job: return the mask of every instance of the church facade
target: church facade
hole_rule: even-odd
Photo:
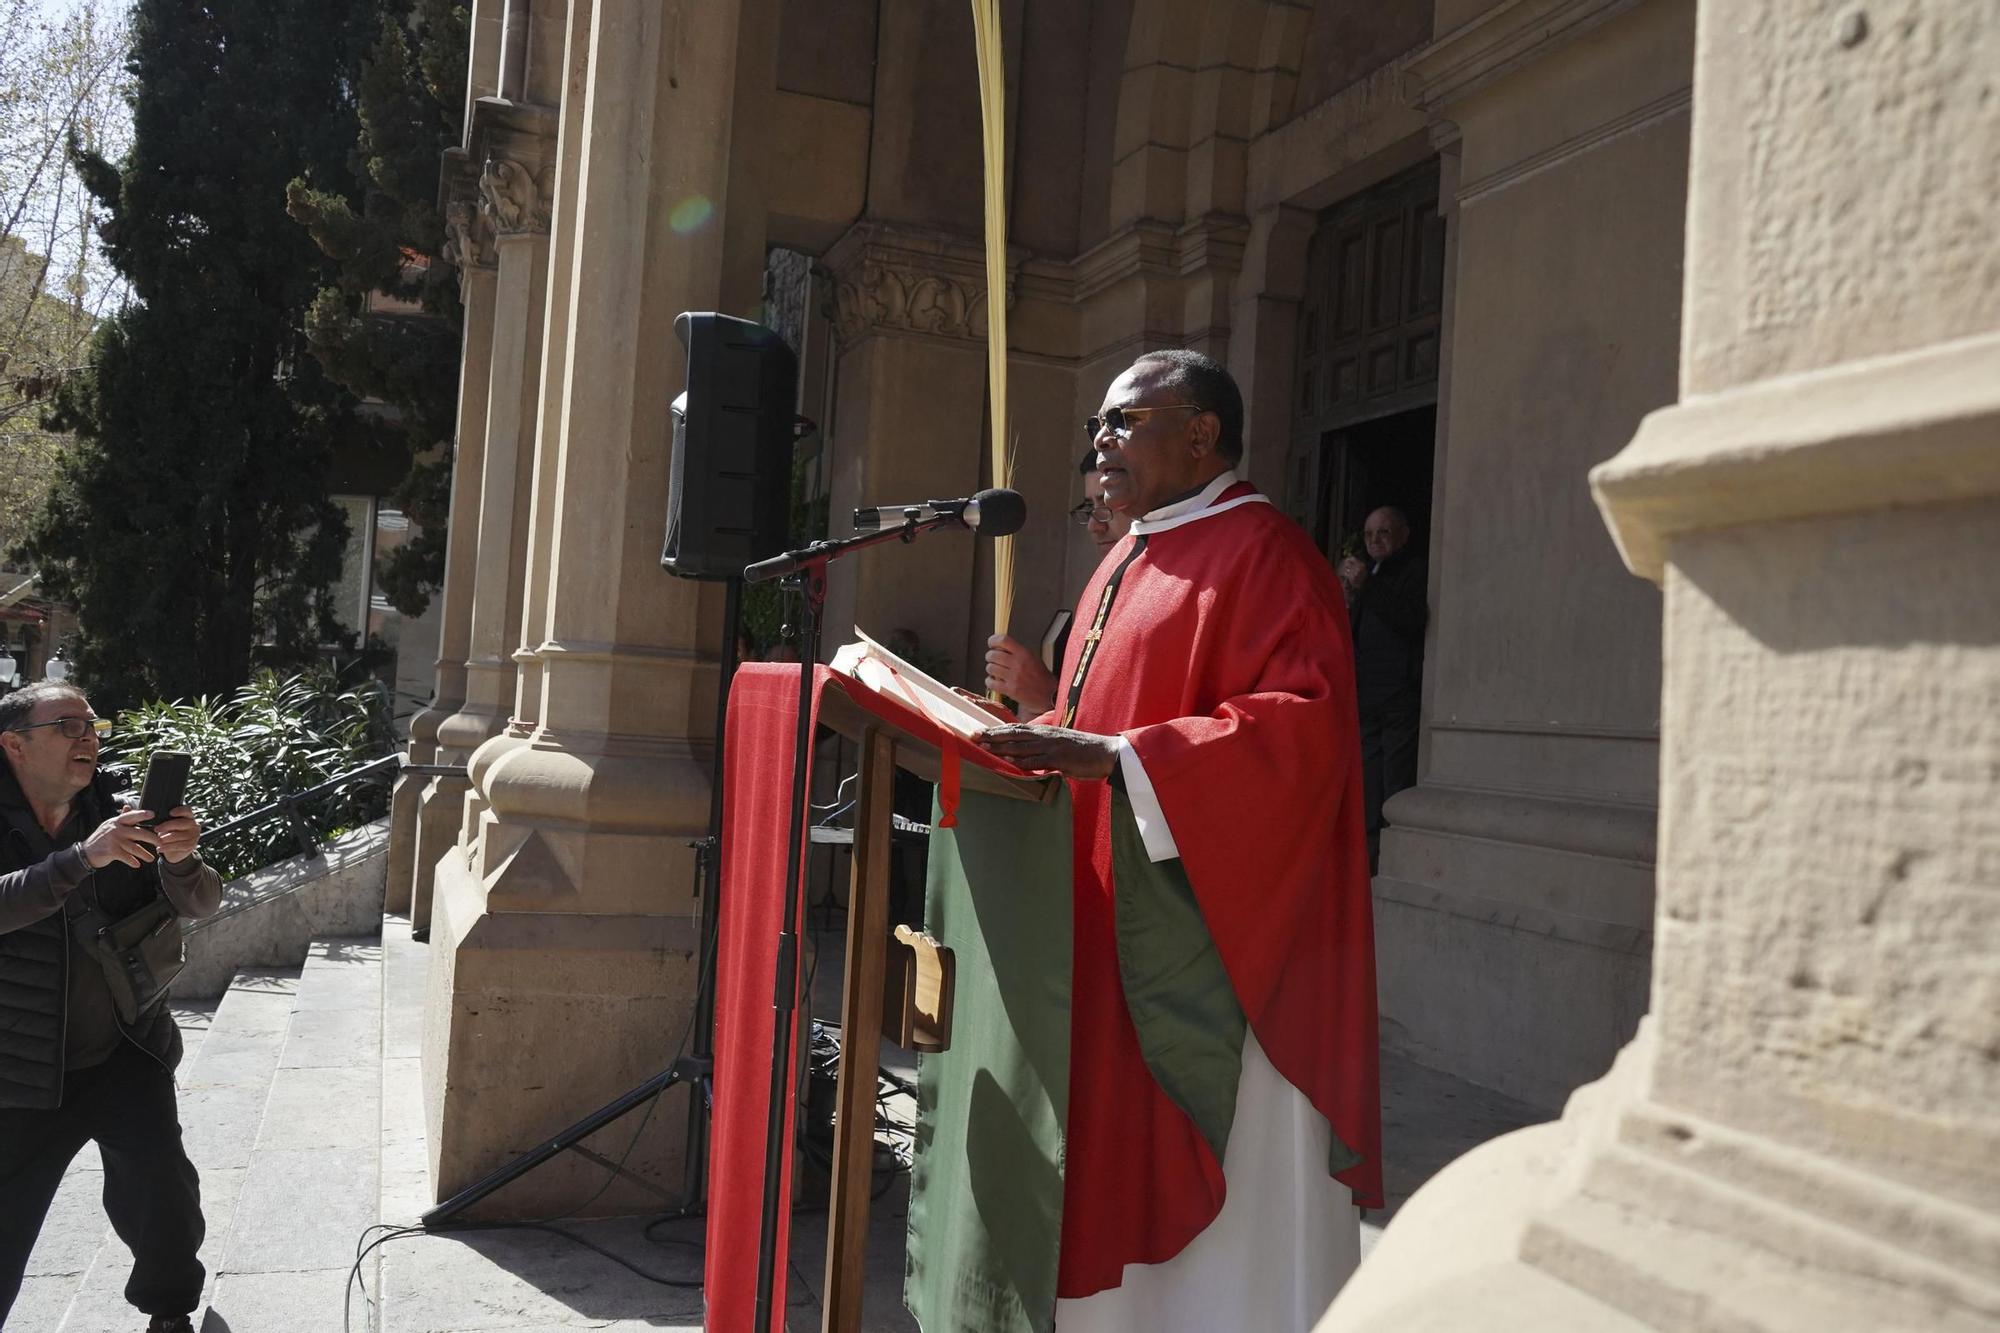
[[[1691,388],[1682,315],[1701,294],[1745,290],[1755,265],[1689,269],[1690,164],[1708,78],[1773,171],[1826,52],[1912,62],[1928,7],[1807,25],[1784,4],[1680,0],[1010,0],[1006,15],[1009,409],[1029,526],[1017,544],[1015,630],[1026,639],[1076,596],[1096,553],[1063,513],[1080,499],[1081,421],[1140,351],[1188,345],[1226,362],[1246,394],[1247,473],[1336,557],[1374,505],[1403,507],[1430,564],[1419,782],[1391,800],[1374,889],[1384,1042],[1427,1064],[1551,1110],[1608,1070],[1653,1003],[1662,755],[1663,594],[1626,566],[1589,479]],[[437,700],[412,728],[413,759],[469,765],[469,776],[408,779],[398,794],[391,896],[432,932],[424,1060],[434,1185],[447,1194],[660,1068],[689,1016],[699,967],[692,840],[706,827],[723,593],[660,572],[679,311],[712,309],[776,323],[801,353],[800,412],[820,425],[801,466],[841,532],[853,506],[967,494],[989,484],[979,108],[969,7],[937,0],[475,0],[467,140],[443,174],[467,327]],[[971,685],[992,618],[989,551],[941,541],[836,567],[828,631],[909,629]],[[1957,268],[1902,348],[1993,332],[1991,253]],[[593,1168],[556,1163],[514,1188],[523,1215],[574,1203],[597,1185]],[[634,1165],[659,1179],[679,1174],[686,1138],[670,1112],[650,1124]],[[1823,273],[1804,272],[1745,318],[1783,327]],[[1968,156],[1925,178],[1946,203],[1976,197],[1982,168]],[[1770,54],[1782,98],[1737,99],[1746,51]],[[1967,8],[1953,39],[1992,52],[1994,25]],[[1745,243],[1760,263],[1785,243],[1789,225],[1774,220]],[[1993,113],[1973,102],[1955,139],[1979,142]],[[1934,277],[1891,228],[1913,288]]]

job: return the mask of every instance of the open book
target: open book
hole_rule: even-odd
[[[874,641],[856,627],[858,641],[841,647],[832,657],[831,670],[857,680],[883,695],[904,704],[941,727],[967,738],[1005,722]]]

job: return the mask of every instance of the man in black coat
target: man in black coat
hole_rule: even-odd
[[[1348,592],[1353,638],[1364,778],[1364,809],[1371,870],[1377,868],[1384,801],[1416,782],[1419,712],[1424,641],[1428,617],[1428,569],[1422,552],[1410,544],[1410,524],[1400,509],[1385,506],[1368,515],[1362,537],[1369,559],[1343,559],[1338,574]]]
[[[182,1053],[180,1034],[162,995],[128,1024],[121,1018],[101,965],[78,941],[77,917],[94,913],[120,919],[163,894],[182,917],[210,916],[220,904],[220,878],[198,857],[199,824],[185,805],[149,829],[150,811],[117,811],[108,783],[96,772],[102,725],[80,690],[45,682],[0,697],[0,963],[0,1323],[12,1307],[47,1210],[68,1165],[86,1142],[97,1140],[104,1166],[103,1198],[110,1221],[135,1258],[125,1298],[150,1318],[149,1333],[189,1333],[205,1274],[196,1256],[204,1233],[197,1173],[183,1150],[172,1072]]]

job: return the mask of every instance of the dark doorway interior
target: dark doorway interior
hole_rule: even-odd
[[[1318,508],[1317,537],[1330,560],[1337,562],[1341,554],[1357,552],[1365,518],[1374,509],[1389,504],[1401,509],[1411,522],[1412,540],[1421,550],[1428,547],[1436,423],[1436,405],[1427,405],[1328,431],[1322,438],[1322,492]]]
[[[1323,549],[1335,562],[1370,510],[1388,503],[1406,511],[1418,542],[1427,541],[1443,329],[1446,221],[1439,211],[1439,163],[1432,159],[1326,209],[1309,244],[1298,326],[1293,434],[1292,513],[1312,526]]]

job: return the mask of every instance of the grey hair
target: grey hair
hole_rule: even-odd
[[[27,719],[43,703],[60,698],[83,699],[87,697],[81,689],[67,682],[41,681],[0,696],[0,732],[13,730]]]
[[[1167,367],[1161,383],[1191,403],[1217,415],[1221,426],[1218,442],[1218,452],[1232,466],[1240,462],[1244,451],[1242,434],[1244,411],[1241,393],[1232,375],[1220,362],[1204,354],[1188,349],[1168,348],[1145,353],[1134,362],[1135,366],[1149,363]]]

